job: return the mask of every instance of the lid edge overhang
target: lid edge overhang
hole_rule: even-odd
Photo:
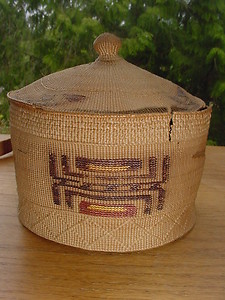
[[[97,117],[113,117],[111,118],[118,117],[116,118],[121,117],[121,118],[126,117],[132,117],[130,118],[136,117],[140,117],[138,118],[149,116],[157,116],[164,115],[162,116],[170,115],[168,116],[181,115],[193,115],[201,113],[206,111],[206,110],[210,112],[212,111],[212,106],[207,106],[205,103],[205,106],[200,108],[200,109],[192,111],[174,111],[160,112],[156,112],[148,113],[150,112],[140,113],[135,113],[135,111],[131,112],[132,113],[114,112],[103,112],[79,111],[71,112],[73,111],[66,112],[68,111],[60,111],[47,108],[44,107],[26,103],[14,98],[10,97],[10,92],[8,92],[7,95],[8,99],[13,102],[12,103],[24,108],[33,110],[37,110],[43,113],[55,114],[72,115],[76,116]],[[200,99],[203,103],[204,103],[204,101]]]

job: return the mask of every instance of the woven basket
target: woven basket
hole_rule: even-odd
[[[17,91],[10,92],[8,96],[11,102],[10,111],[12,144],[15,157],[16,176],[19,196],[19,217],[22,224],[38,235],[56,242],[85,249],[104,251],[122,252],[147,249],[165,244],[182,236],[193,227],[195,220],[195,200],[203,169],[206,143],[211,113],[211,108],[207,107],[203,101],[191,95],[177,85],[141,69],[127,62],[117,55],[121,40],[112,34],[106,33],[99,36],[94,43],[94,47],[100,56],[94,63],[79,66],[49,75]]]

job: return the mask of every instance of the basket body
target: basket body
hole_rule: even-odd
[[[171,118],[171,113],[112,115],[95,115],[51,112],[11,103],[10,113],[12,142],[15,158],[16,175],[19,198],[19,217],[22,224],[38,235],[59,243],[90,250],[121,252],[149,249],[168,243],[182,236],[193,227],[195,220],[195,200],[203,169],[205,148],[210,120],[211,108],[196,112],[175,112]]]

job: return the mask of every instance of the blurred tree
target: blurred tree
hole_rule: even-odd
[[[0,85],[3,89],[0,95],[0,124],[7,126],[9,118],[8,111],[9,106],[7,101],[5,101],[6,97],[6,92],[13,88],[17,88],[21,85],[25,85],[27,83],[26,79],[31,75],[31,81],[33,77],[32,74],[32,65],[30,65],[30,56],[27,52],[27,47],[30,33],[26,22],[25,11],[21,3],[17,3],[13,1],[0,0],[0,38],[1,36],[0,45]]]
[[[170,50],[170,70],[168,73],[168,78],[176,82],[195,95],[205,100],[208,105],[211,101],[214,105],[209,135],[209,139],[216,141],[220,145],[225,145],[225,0],[220,0],[212,1],[208,0],[202,1],[195,1],[193,0],[188,2],[183,12],[183,16],[177,30],[177,38]]]

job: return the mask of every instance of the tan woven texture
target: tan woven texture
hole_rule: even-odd
[[[29,104],[47,110],[70,112],[115,113],[129,113],[134,112],[138,113],[181,111],[195,111],[206,106],[202,100],[191,95],[181,88],[171,82],[139,68],[127,62],[116,54],[120,45],[118,40],[115,36],[108,34],[103,34],[95,41],[94,46],[99,55],[98,59],[94,62],[90,64],[78,66],[55,73],[42,78],[18,91],[9,92],[9,98],[20,102]]]
[[[120,44],[119,38],[109,34],[103,34],[95,41],[94,46],[100,57],[92,64],[77,67],[47,76],[18,91],[12,92],[8,95],[11,101],[10,112],[12,142],[15,159],[16,175],[19,198],[19,218],[24,225],[38,235],[57,242],[90,250],[121,252],[141,250],[159,246],[175,240],[186,233],[193,227],[195,220],[194,204],[203,169],[206,143],[211,113],[211,108],[207,108],[202,100],[194,97],[172,83],[140,69],[128,63],[117,55]],[[54,97],[44,98],[48,91]],[[66,95],[72,95],[69,101]]]

